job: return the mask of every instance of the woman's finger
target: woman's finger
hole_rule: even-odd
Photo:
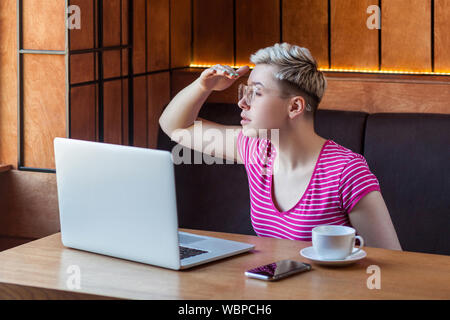
[[[236,76],[238,75],[235,70],[231,67],[226,65],[225,67],[224,65],[225,70],[231,75],[236,75]]]
[[[245,65],[246,66],[243,66],[239,68],[238,69],[237,71],[236,69],[236,73],[240,76],[244,75],[245,74],[250,70],[249,66]]]
[[[220,65],[216,65],[212,68],[216,69],[218,74],[222,74],[226,76],[233,77],[238,76],[234,69],[228,66],[221,65],[219,64]]]

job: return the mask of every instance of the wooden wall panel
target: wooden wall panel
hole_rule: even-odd
[[[382,70],[431,71],[431,1],[419,0],[384,0],[382,3],[382,25],[381,29],[382,35]]]
[[[92,48],[94,47],[95,34],[94,29],[94,15],[93,0],[71,0],[71,5],[76,5],[80,7],[81,17],[81,29],[70,29],[70,49],[73,50]]]
[[[280,0],[262,0],[258,1],[236,0],[236,65],[246,65],[250,64],[250,55],[258,50],[275,44],[280,42]]]
[[[106,1],[103,1],[103,45],[104,47],[120,45],[121,27],[120,23],[121,19],[120,14],[120,0],[110,0]]]
[[[71,84],[80,83],[82,82],[93,81],[96,73],[94,69],[94,53],[86,53],[84,54],[74,54],[70,56],[70,80]]]
[[[121,84],[121,80],[115,81],[109,81],[104,83],[104,97],[103,101],[104,119],[104,142],[107,143],[118,144],[122,144],[122,104],[121,106],[122,99],[121,95],[122,91]]]
[[[148,147],[156,149],[157,145],[157,138],[159,126],[159,118],[164,108],[170,101],[170,72],[164,72],[162,73],[156,73],[149,76],[148,83],[148,93],[149,97],[148,102],[149,102],[148,109]]]
[[[193,26],[194,30],[193,49],[193,63],[216,63],[232,65],[234,63],[233,26],[233,0],[194,0]]]
[[[0,163],[12,164],[17,168],[17,50],[16,21],[16,5],[15,1],[0,1]]]
[[[37,239],[58,232],[60,228],[56,181],[55,174],[28,172],[14,170],[0,174],[0,203],[2,203],[2,213],[0,216],[0,235],[5,236]]]
[[[123,108],[122,119],[123,123],[122,128],[123,128],[122,133],[122,144],[127,145],[129,145],[129,118],[128,97],[128,80],[122,80],[122,110]]]
[[[148,121],[147,108],[147,76],[141,76],[134,78],[133,90],[134,92],[134,117],[133,121],[134,125],[134,145],[138,147],[148,147],[147,136],[147,125]]]
[[[147,7],[147,60],[148,62],[147,71],[156,71],[170,68],[169,67],[169,0],[149,0]]]
[[[133,18],[134,29],[133,36],[133,65],[134,73],[142,73],[146,72],[146,30],[145,28],[146,24],[146,9],[145,11],[146,1],[144,0],[134,0],[134,4],[133,9],[134,9]]]
[[[128,22],[129,18],[128,13],[129,4],[129,0],[122,0],[122,44],[128,44]]]
[[[170,0],[171,6],[171,49],[170,53],[171,59],[171,67],[175,67],[188,66],[191,62],[191,42],[192,38],[191,31],[191,27],[192,23],[191,18],[191,0]]]
[[[435,9],[434,14],[435,18],[434,23],[434,42],[435,46],[434,51],[435,55],[434,59],[435,72],[450,72],[450,0],[435,0]]]
[[[385,112],[414,113],[438,113],[449,114],[450,110],[448,101],[450,101],[450,82],[402,81],[375,80],[369,81],[362,79],[350,79],[328,78],[328,87],[319,108],[324,109],[329,109],[355,111],[361,111],[371,113]]]
[[[369,30],[366,23],[368,16],[366,12],[368,6],[374,4],[374,0],[347,0],[343,1],[337,0],[331,0],[331,68],[352,68],[378,70],[379,66],[378,43],[378,29]]]
[[[75,87],[71,89],[71,138],[90,141],[96,141],[96,109],[97,111],[96,94],[97,89],[95,85],[87,85],[89,86]]]
[[[283,0],[282,35],[282,41],[308,48],[321,68],[329,68],[328,53],[328,0]]]
[[[103,78],[106,79],[115,77],[119,77],[121,74],[121,61],[120,50],[109,50],[103,52]]]
[[[22,23],[23,33],[23,49],[48,50],[65,50],[65,32],[66,28],[65,9],[65,1],[43,0],[22,0],[22,9],[23,19]]]
[[[24,166],[39,168],[55,168],[54,160],[53,139],[56,137],[66,137],[66,119],[65,58],[65,56],[25,54],[23,60],[23,65],[24,79],[23,83],[24,107],[23,117],[24,121],[23,136],[24,134]]]
[[[123,49],[122,52],[122,74],[123,76],[127,76],[128,74],[128,49]]]

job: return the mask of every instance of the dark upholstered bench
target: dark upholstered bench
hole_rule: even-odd
[[[450,141],[450,115],[432,114],[369,114],[361,112],[326,110],[317,110],[315,128],[317,133],[365,156],[370,168],[380,181],[381,189],[402,246],[404,250],[450,255],[450,244],[447,233],[450,232],[450,181],[449,177]],[[243,165],[236,164],[210,165],[204,164],[181,164],[175,166],[176,188],[180,227],[255,235],[250,220],[250,203],[247,176]],[[240,121],[240,109],[234,104],[214,104],[204,104],[198,117],[228,125],[237,125]],[[159,128],[158,148],[170,151],[176,144]],[[190,150],[192,160],[197,152]]]
[[[380,183],[382,193],[397,231],[398,236],[404,250],[443,254],[450,255],[450,243],[449,239],[450,225],[450,115],[430,114],[419,114],[385,113],[370,115],[367,120],[364,144],[364,155],[372,171],[377,177]]]

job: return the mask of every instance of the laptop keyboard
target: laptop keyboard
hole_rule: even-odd
[[[205,251],[197,249],[180,246],[180,259],[183,259],[195,256],[206,253],[208,253],[208,251]]]

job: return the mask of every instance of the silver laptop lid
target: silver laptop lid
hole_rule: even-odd
[[[55,138],[54,143],[62,242],[66,246],[174,269],[180,268],[174,170],[170,152],[166,151],[132,147],[60,138]]]

